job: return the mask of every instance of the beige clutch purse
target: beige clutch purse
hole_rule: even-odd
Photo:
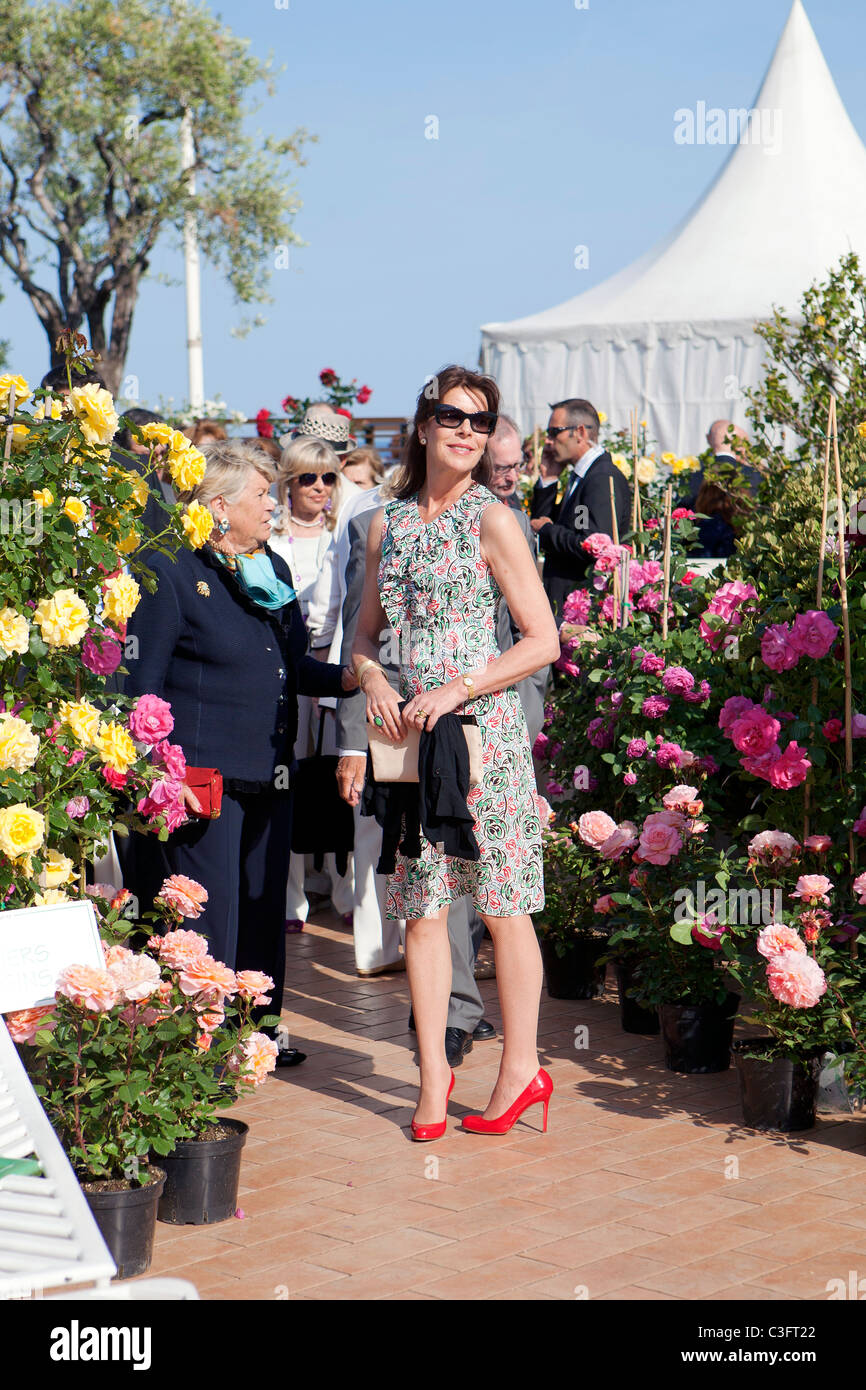
[[[390,741],[381,729],[369,724],[368,733],[374,780],[378,783],[417,783],[419,779],[418,766],[421,730],[411,729],[403,743],[395,744]],[[469,715],[462,720],[469,754],[470,774],[469,778],[470,786],[480,785],[483,777],[481,731],[476,721]]]

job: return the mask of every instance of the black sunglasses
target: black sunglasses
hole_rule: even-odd
[[[571,432],[581,427],[579,426],[574,426],[558,427],[548,426],[547,433],[549,439],[555,439],[560,434],[564,432]]]
[[[308,472],[296,476],[297,480],[301,485],[306,487],[311,486],[320,478],[323,483],[327,486],[332,486],[336,483],[337,475],[335,472],[327,472],[320,475],[314,472]]]
[[[498,419],[497,413],[492,411],[480,411],[469,413],[453,406],[437,404],[434,408],[434,415],[437,423],[446,428],[457,429],[464,421],[468,421],[473,432],[480,434],[489,435],[493,433]]]

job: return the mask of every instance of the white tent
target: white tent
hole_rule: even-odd
[[[769,316],[774,305],[794,313],[803,291],[851,249],[866,254],[866,150],[849,118],[802,5],[796,0],[747,121],[740,121],[740,137],[708,191],[668,238],[635,263],[588,291],[556,307],[527,318],[482,326],[482,364],[500,382],[504,406],[525,430],[547,422],[549,401],[580,395],[605,410],[613,426],[627,426],[630,408],[637,404],[662,448],[698,453],[710,420],[721,416],[745,424],[743,388],[758,384],[764,345],[754,332],[755,321]],[[693,136],[712,144],[737,138],[734,112],[707,110],[698,102]],[[683,143],[689,134],[686,113],[677,113]]]

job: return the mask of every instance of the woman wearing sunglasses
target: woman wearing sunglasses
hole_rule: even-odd
[[[490,467],[486,446],[497,420],[499,392],[493,379],[450,365],[421,391],[400,478],[393,483],[391,501],[373,517],[369,533],[365,584],[352,660],[367,701],[367,719],[398,743],[410,728],[432,730],[440,717],[452,712],[474,715],[482,732],[483,778],[466,797],[480,854],[479,861],[445,856],[423,837],[420,860],[399,855],[388,887],[387,916],[407,919],[406,955],[420,1057],[420,1094],[412,1125],[413,1139],[434,1139],[444,1134],[447,1099],[454,1083],[443,1049],[451,978],[447,904],[469,893],[493,938],[505,1043],[498,1076],[484,1115],[467,1115],[463,1126],[477,1133],[504,1133],[527,1106],[543,1103],[545,1128],[552,1082],[538,1064],[536,1033],[542,974],[541,958],[531,918],[544,904],[541,833],[530,744],[516,683],[558,657],[557,630],[529,548],[516,518],[486,488]],[[400,632],[401,694],[393,691],[377,662],[379,634],[386,626]],[[523,638],[503,655],[496,645],[496,609],[503,596]]]
[[[291,571],[302,614],[310,637],[314,657],[326,661],[339,614],[338,589],[327,582],[316,587],[323,570],[332,568],[335,556],[333,544],[340,494],[340,458],[327,441],[309,435],[296,437],[282,452],[277,483],[279,510],[270,541],[271,548],[285,560]],[[292,854],[286,901],[286,923],[289,930],[300,931],[310,911],[305,888],[305,861],[302,855]],[[314,751],[318,733],[318,703],[307,696],[300,696],[295,758],[305,758]],[[351,871],[342,877],[336,872],[331,855],[326,860],[326,876],[315,881],[326,892],[331,892],[337,912],[350,913],[353,901]],[[333,717],[327,718],[322,752],[334,753]],[[321,595],[334,595],[330,606],[321,600]]]

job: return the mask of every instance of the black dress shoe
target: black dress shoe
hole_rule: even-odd
[[[450,1027],[445,1030],[445,1051],[448,1064],[452,1069],[460,1065],[465,1055],[472,1049],[473,1043],[472,1034],[459,1028]]]
[[[472,1032],[472,1038],[475,1040],[487,1040],[496,1037],[496,1030],[490,1022],[482,1018]]]
[[[297,1049],[292,1048],[288,1049],[282,1049],[278,1052],[276,1062],[276,1067],[280,1068],[297,1066],[306,1060],[307,1055]]]

